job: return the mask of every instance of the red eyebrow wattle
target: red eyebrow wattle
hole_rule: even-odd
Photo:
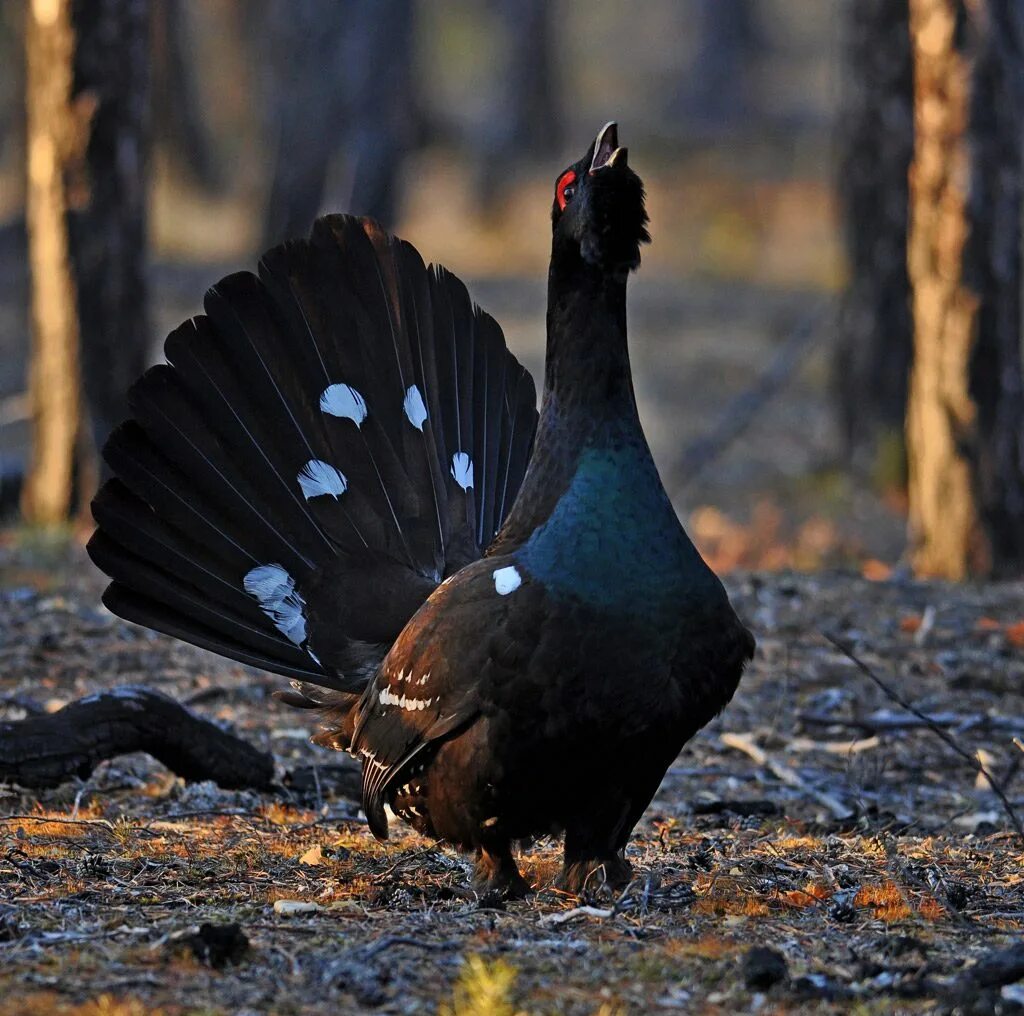
[[[568,186],[576,181],[577,177],[575,171],[571,169],[563,173],[556,185],[556,197],[560,210],[564,210],[566,205],[565,190]]]

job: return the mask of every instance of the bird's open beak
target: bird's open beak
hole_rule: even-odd
[[[602,128],[595,140],[594,153],[589,173],[593,174],[600,170],[620,165],[627,165],[628,149],[618,146],[617,123],[612,120]]]

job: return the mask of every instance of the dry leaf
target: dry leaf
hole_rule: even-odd
[[[322,863],[322,850],[321,845],[317,844],[306,851],[300,858],[300,863],[304,865],[317,866]]]
[[[875,559],[867,559],[862,566],[862,575],[867,579],[871,581],[885,581],[890,578],[892,571],[891,567],[883,562]]]
[[[1024,621],[1020,621],[1016,623],[1008,626],[1005,633],[1008,642],[1015,647],[1020,648],[1024,648]]]

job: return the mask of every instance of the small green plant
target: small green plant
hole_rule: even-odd
[[[517,1009],[510,998],[518,975],[516,968],[501,960],[490,962],[478,955],[468,957],[453,990],[452,1003],[443,1003],[439,1009],[439,1016],[523,1016],[522,1011]]]
[[[137,832],[134,822],[127,816],[120,816],[115,822],[113,826],[113,836],[120,847],[122,851],[128,851],[134,844]]]

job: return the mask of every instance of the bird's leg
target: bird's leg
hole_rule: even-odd
[[[508,843],[500,845],[490,844],[486,847],[478,847],[476,863],[473,878],[474,889],[481,894],[496,892],[507,898],[521,898],[531,893],[531,887],[520,874]]]
[[[624,858],[624,848],[636,819],[627,824],[630,810],[628,802],[620,809],[610,809],[603,814],[591,814],[585,823],[571,824],[566,827],[563,869],[557,884],[559,888],[578,895],[583,893],[617,889],[625,886],[631,878],[633,867]]]
[[[576,846],[567,833],[563,870],[557,882],[558,887],[576,895],[591,892],[620,889],[628,883],[632,875],[632,866],[625,860],[623,852],[609,847],[600,848]]]
[[[625,848],[635,827],[654,796],[665,772],[675,757],[674,753],[652,758],[648,767],[637,773],[623,799],[606,800],[601,808],[592,810],[584,820],[568,823],[566,829],[564,866],[558,882],[559,887],[578,895],[582,892],[595,892],[603,888],[610,890],[625,888],[632,876],[632,866],[624,857]]]

